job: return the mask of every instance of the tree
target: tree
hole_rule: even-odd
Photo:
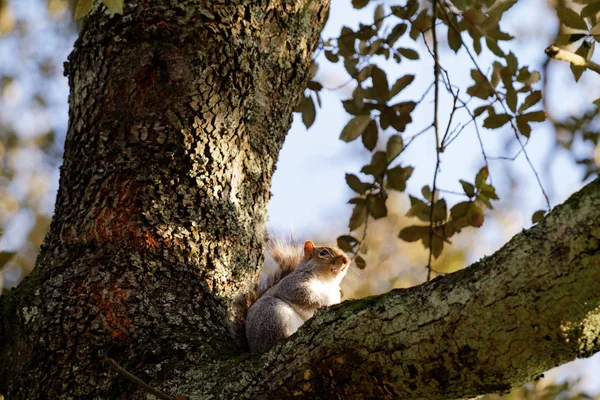
[[[311,61],[328,9],[328,2],[300,1],[203,4],[159,0],[152,2],[127,3],[124,17],[107,14],[99,4],[91,10],[66,68],[70,82],[70,119],[55,215],[33,272],[14,290],[0,297],[0,392],[11,398],[143,398],[144,391],[111,368],[112,359],[163,392],[194,396],[274,398],[307,397],[458,398],[505,390],[525,383],[552,366],[599,351],[600,180],[596,179],[530,230],[515,237],[502,250],[467,269],[411,289],[341,304],[317,315],[292,338],[261,356],[242,355],[225,332],[226,301],[260,266],[264,239],[266,207],[274,164],[298,102],[305,121],[310,122],[310,105],[300,96],[309,83]],[[472,184],[465,182],[469,203],[449,217],[446,205],[436,198],[435,184],[411,205],[413,214],[429,224],[412,236],[404,230],[403,239],[423,240],[434,258],[442,251],[438,230],[455,233],[466,226],[480,224],[481,204],[488,204],[495,194],[484,167]],[[386,152],[375,152],[366,172],[374,182],[347,181],[359,194],[350,229],[359,228],[370,217],[385,216],[385,182],[400,189],[410,174],[406,167],[393,173],[390,163],[403,148],[400,135],[389,141]],[[386,119],[400,133],[414,105],[387,106],[390,96],[376,100],[380,93],[411,83],[404,80],[390,89],[386,80],[379,90],[366,91],[363,107],[381,108],[378,123]],[[364,135],[375,120],[359,110],[341,138],[362,137],[366,147],[371,147]],[[488,127],[514,119],[521,134],[530,121],[502,117],[486,104]],[[373,87],[384,81],[379,68],[368,66],[355,72],[369,74]],[[394,11],[414,22],[429,16],[407,7]],[[526,103],[536,103],[533,89],[525,81]],[[493,95],[487,78],[474,74],[474,79]],[[360,242],[346,238],[353,252],[360,252]]]

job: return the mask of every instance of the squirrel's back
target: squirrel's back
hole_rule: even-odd
[[[249,308],[268,290],[296,269],[303,259],[303,252],[300,246],[290,241],[278,238],[269,240],[266,247],[265,264],[260,279],[253,281],[243,290],[239,293],[230,305],[228,330],[231,336],[241,348],[248,350],[249,348],[246,336],[246,321]]]

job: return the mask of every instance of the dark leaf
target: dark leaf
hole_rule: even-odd
[[[528,95],[523,103],[519,108],[519,113],[521,113],[539,102],[542,98],[542,92],[538,90],[535,91]]]
[[[391,89],[389,95],[391,99],[414,81],[414,75],[406,75],[396,80]]]
[[[431,249],[433,257],[437,259],[441,254],[444,246],[443,239],[435,235],[431,237]]]
[[[441,200],[436,201],[433,210],[433,221],[435,222],[439,222],[444,221],[447,217],[447,205],[445,200],[443,199],[439,199]]]
[[[407,25],[404,23],[400,23],[395,26],[390,33],[386,39],[386,43],[390,46],[393,46],[398,39],[405,33],[407,29]]]
[[[376,25],[377,29],[380,29],[383,23],[383,20],[385,16],[385,13],[384,8],[382,4],[379,4],[376,8],[374,12],[374,24]]]
[[[369,213],[376,219],[382,218],[388,215],[387,214],[386,199],[380,194],[376,195],[371,195],[367,197],[367,202]]]
[[[571,28],[577,29],[588,30],[587,25],[582,17],[577,13],[571,9],[567,7],[561,6],[557,6],[556,11],[559,19],[561,23]]]
[[[545,210],[537,210],[532,216],[532,223],[537,223],[542,220],[547,211]]]
[[[514,113],[516,112],[517,102],[517,93],[515,89],[511,86],[512,87],[507,87],[506,96],[506,102],[512,112]]]
[[[352,6],[356,9],[361,9],[368,5],[369,1],[370,0],[352,0]]]
[[[343,235],[337,238],[337,246],[344,251],[349,253],[354,251],[354,245],[358,244],[358,240],[353,237],[354,236],[347,235]]]
[[[545,121],[546,117],[544,111],[540,110],[541,111],[529,112],[531,113],[522,114],[520,117],[524,119],[525,121],[536,122],[541,122]]]
[[[302,109],[302,120],[307,129],[311,127],[315,120],[316,115],[316,111],[314,103],[312,97],[308,96],[303,99],[302,104],[303,102]]]
[[[406,189],[406,182],[411,175],[413,171],[413,167],[405,167],[397,166],[392,168],[387,171],[387,185],[388,187],[401,192]]]
[[[362,270],[363,269],[366,267],[366,261],[360,256],[356,256],[354,260],[356,264],[357,267]]]
[[[409,242],[413,242],[417,241],[421,239],[427,235],[429,235],[429,226],[410,226],[402,229],[400,233],[399,232],[399,237],[405,241]]]
[[[581,13],[581,17],[585,18],[588,17],[596,16],[600,11],[600,2],[593,2],[582,9]]]
[[[377,143],[378,137],[378,131],[377,124],[375,120],[371,120],[371,121],[367,126],[365,130],[362,135],[362,141],[364,146],[370,151],[374,149]]]
[[[504,125],[508,122],[509,122],[512,117],[508,114],[492,114],[494,115],[489,115],[484,121],[483,127],[490,129],[495,129],[500,127]]]
[[[348,186],[354,191],[360,194],[364,193],[369,189],[373,187],[373,184],[367,183],[362,182],[358,177],[352,174],[347,173],[345,176]]]
[[[389,88],[386,73],[375,65],[372,70],[371,75],[373,82],[373,87],[377,93],[376,98],[381,102],[386,102],[389,98]]]
[[[344,26],[341,31],[338,41],[338,52],[340,56],[347,57],[352,56],[355,52],[355,43],[356,37],[353,30],[349,28]],[[351,74],[352,76],[355,74]]]
[[[531,128],[528,122],[521,116],[516,116],[516,121],[517,127],[520,133],[527,138],[530,138]]]
[[[354,140],[360,136],[364,131],[368,125],[370,123],[371,119],[369,115],[359,115],[350,120],[346,126],[344,127],[340,136],[340,139],[346,142],[350,142]]]
[[[460,184],[461,183],[463,190],[467,196],[471,198],[472,197],[475,195],[475,189],[473,185],[463,180],[459,180]]]
[[[388,140],[386,147],[387,163],[391,163],[401,152],[403,149],[403,141],[401,135],[392,135]]]
[[[419,54],[414,50],[407,48],[397,48],[396,50],[403,56],[411,60],[418,60],[419,58]]]
[[[327,60],[333,63],[335,63],[339,61],[339,57],[338,55],[333,53],[332,51],[327,50],[323,53],[325,53],[325,58],[326,56]]]
[[[377,151],[373,156],[370,164],[362,168],[360,172],[371,175],[377,178],[385,171],[387,165],[386,160],[386,153],[381,151]]]
[[[472,202],[467,201],[458,203],[451,208],[450,213],[453,220],[457,220],[467,215]]]
[[[11,252],[3,251],[1,252],[0,253],[0,269],[1,269],[15,256],[16,252]]]
[[[349,223],[349,227],[350,231],[354,231],[359,227],[366,221],[367,215],[367,209],[366,204],[362,203],[355,206],[350,219]]]
[[[411,207],[406,215],[410,217],[410,216],[414,216],[425,222],[429,222],[430,218],[430,208],[426,203],[419,199],[412,196],[409,196],[411,203]]]
[[[424,185],[421,190],[421,193],[425,199],[431,201],[431,190],[429,186],[428,185]]]
[[[448,31],[448,42],[451,49],[456,53],[457,53],[460,48],[462,44],[462,40],[461,36],[456,30],[449,26]]]

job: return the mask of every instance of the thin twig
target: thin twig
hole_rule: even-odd
[[[429,242],[429,254],[427,268],[427,281],[431,280],[432,269],[431,265],[433,256],[433,238],[434,234],[433,219],[438,170],[440,166],[440,153],[443,146],[443,140],[440,144],[440,139],[438,121],[439,91],[439,76],[440,72],[438,58],[438,48],[436,28],[437,0],[433,0],[432,23],[432,33],[433,45],[434,65],[433,69],[434,79],[434,104],[433,127],[435,132],[436,162],[430,198],[430,207]]]
[[[163,400],[177,400],[176,398],[165,393],[149,385],[137,377],[126,370],[121,366],[117,362],[111,358],[106,357],[105,359],[107,363],[111,365],[119,374],[135,383],[143,389],[159,398]]]
[[[551,209],[550,201],[537,172],[527,153],[519,135],[518,130],[512,117],[509,122],[514,133],[528,164],[533,172],[539,187],[545,199],[548,210]],[[461,39],[461,45],[467,53],[473,64],[480,74],[487,80],[487,75],[482,71],[470,50]],[[490,83],[489,87],[490,87],[494,95],[500,104],[506,114],[510,114],[500,95]],[[444,7],[440,7],[447,17],[449,28],[454,30],[460,36],[460,32],[451,21],[447,11]]]

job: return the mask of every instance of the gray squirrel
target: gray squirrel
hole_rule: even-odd
[[[267,250],[276,265],[275,271],[264,273],[260,281],[256,281],[232,302],[229,313],[229,329],[230,333],[239,346],[252,352],[263,352],[291,335],[308,319],[312,317],[317,309],[339,303],[341,299],[340,283],[346,274],[351,260],[341,249],[334,247],[317,247],[310,241],[306,241],[302,248],[280,240],[274,240],[269,243]]]

